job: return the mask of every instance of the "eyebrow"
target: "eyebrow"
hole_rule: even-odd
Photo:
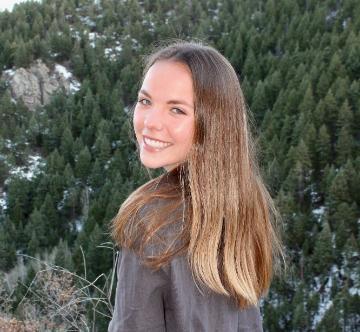
[[[181,104],[191,108],[193,108],[193,105],[191,105],[185,101],[181,100],[170,100],[166,103],[169,104]],[[151,98],[151,96],[146,90],[142,89],[138,92],[143,94],[145,95],[150,98]]]

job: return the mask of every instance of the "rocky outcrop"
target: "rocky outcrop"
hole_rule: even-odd
[[[46,105],[50,100],[52,94],[56,91],[60,89],[68,93],[75,91],[79,88],[80,84],[74,79],[72,74],[64,67],[60,65],[55,65],[53,69],[48,68],[47,65],[40,60],[37,60],[29,69],[21,68],[14,70],[5,70],[1,78],[6,81],[11,93],[12,98],[15,100],[22,100],[27,107],[31,110],[33,110],[38,106]]]

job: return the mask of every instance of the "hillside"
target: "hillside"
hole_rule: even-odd
[[[111,313],[111,305],[89,301],[101,293],[102,286],[108,289],[110,279],[98,278],[102,273],[111,277],[114,255],[109,236],[109,223],[128,194],[148,179],[137,158],[128,110],[135,101],[142,70],[141,59],[157,41],[169,38],[199,38],[215,46],[231,61],[239,75],[248,105],[254,116],[254,133],[259,144],[261,168],[269,188],[280,210],[284,224],[283,230],[289,268],[286,274],[275,278],[269,294],[261,305],[265,331],[355,331],[360,323],[360,2],[356,0],[323,1],[307,0],[195,0],[120,0],[46,0],[41,3],[25,3],[15,6],[13,12],[0,12],[0,182],[0,276],[0,319],[28,320],[29,307],[33,309],[32,324],[54,324],[60,330],[69,326],[92,326],[93,331],[104,331]],[[67,285],[68,290],[83,284],[73,276],[62,279],[56,273],[33,279],[44,266],[28,256],[62,267],[94,283],[87,288],[86,301],[79,303],[73,311],[79,314],[65,320],[57,307],[50,313],[45,310],[47,304],[38,300],[44,285]],[[35,292],[29,292],[26,287],[34,280]],[[34,69],[39,63],[46,67],[42,73]],[[13,78],[21,74],[20,78],[16,89]],[[67,297],[77,296],[75,291]]]

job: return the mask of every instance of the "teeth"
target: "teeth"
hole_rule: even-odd
[[[146,144],[152,147],[157,148],[164,148],[172,144],[170,143],[166,143],[154,140],[147,138],[144,137],[144,140]]]

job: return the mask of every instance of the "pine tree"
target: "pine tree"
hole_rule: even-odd
[[[65,167],[65,163],[64,159],[57,149],[56,149],[48,156],[47,161],[47,170],[49,174],[62,174],[63,171]]]
[[[346,99],[348,95],[348,92],[350,87],[350,83],[348,78],[346,77],[344,78],[338,77],[334,82],[331,87],[331,90],[335,92],[334,93],[335,99],[338,105],[341,105]]]
[[[300,114],[301,114],[307,115],[307,119],[309,119],[309,115],[312,114],[316,106],[313,94],[313,92],[311,84],[309,84],[307,88],[303,99],[299,107]]]
[[[103,247],[108,240],[104,232],[98,224],[96,224],[90,236],[88,249],[86,258],[89,269],[89,280],[93,281],[95,278],[111,268],[112,264],[112,255],[109,248]]]
[[[349,75],[353,78],[360,77],[360,43],[358,39],[358,36],[355,35],[354,31],[350,31],[350,32],[346,41],[345,51],[346,49],[345,56],[346,56],[345,63],[348,70]]]
[[[326,275],[326,272],[328,272],[331,266],[334,261],[332,238],[330,227],[327,221],[323,221],[323,227],[321,231],[318,235],[315,245],[312,259],[313,263],[314,271],[318,274]]]
[[[323,100],[324,99],[321,99],[316,106],[313,116],[314,123],[316,127],[316,128],[320,128],[323,124],[324,126],[325,118],[325,104]]]
[[[330,87],[330,80],[328,74],[326,70],[324,70],[321,75],[319,79],[319,81],[316,88],[317,94],[320,98],[326,97],[325,96],[328,91]]]
[[[349,130],[351,134],[352,132],[353,123],[354,119],[353,114],[350,108],[349,102],[346,98],[339,111],[339,114],[337,124],[337,128],[341,129],[343,127],[347,127]]]
[[[293,321],[292,319],[293,328],[292,331],[304,331],[308,329],[308,317],[306,312],[304,294],[304,285],[300,284],[296,291],[294,298],[292,302],[292,306],[294,309]]]
[[[10,224],[8,220],[6,223],[8,226],[7,228],[4,224],[0,224],[0,271],[4,271],[6,272],[10,270],[15,264],[16,260],[16,253],[15,249],[16,249],[15,245],[14,238],[12,238],[10,231]],[[5,222],[1,220],[0,222],[4,223]]]
[[[257,82],[260,78],[260,72],[259,68],[254,51],[250,48],[247,52],[246,58],[244,64],[243,70],[245,75],[249,78],[251,77],[253,81]]]
[[[87,147],[85,147],[79,154],[76,162],[75,171],[76,176],[82,180],[84,184],[85,183],[90,173],[91,167],[91,155]]]
[[[111,146],[109,141],[105,135],[101,134],[98,138],[95,143],[95,149],[96,155],[99,161],[101,166],[104,167],[109,161],[111,154]]]
[[[268,104],[265,91],[265,84],[261,81],[259,81],[256,86],[254,94],[252,100],[251,108],[255,115],[256,120],[259,124],[260,123],[262,118],[263,118],[266,111],[268,107]]]
[[[47,219],[41,211],[35,209],[30,216],[30,220],[25,229],[26,233],[30,236],[29,240],[28,247],[29,254],[34,256],[36,253],[42,250],[47,247],[50,243],[50,239],[48,231],[47,223]],[[54,227],[51,224],[50,227]]]
[[[326,122],[328,129],[329,127],[329,133],[332,139],[333,143],[335,139],[336,127],[335,125],[338,117],[338,106],[337,106],[335,98],[331,90],[330,89],[324,99],[325,115],[325,124]]]
[[[348,182],[349,184],[349,179],[347,179],[346,174],[343,168],[341,168],[336,175],[334,179],[333,179],[329,189],[328,202],[330,208],[333,209],[338,205],[343,202],[351,203],[351,198],[349,193],[349,189]]]
[[[45,220],[44,223],[46,226],[46,231],[47,243],[52,246],[56,245],[59,239],[63,237],[66,229],[66,225],[62,224],[61,220],[55,207],[54,201],[50,194],[47,194],[43,203],[40,210],[41,214]]]
[[[333,305],[326,311],[325,315],[318,326],[316,327],[315,331],[318,332],[336,332],[341,331],[341,327],[339,322],[340,318],[339,311]]]
[[[349,131],[348,126],[343,126],[340,131],[338,139],[336,143],[335,150],[336,148],[336,164],[340,166],[346,163],[346,161],[352,157],[353,146],[353,142],[354,140]]]
[[[104,171],[98,159],[96,159],[93,166],[89,179],[89,184],[94,190],[98,190],[104,182],[104,176],[103,178]]]
[[[294,195],[299,201],[300,205],[305,203],[306,198],[305,196],[309,194],[309,186],[311,178],[311,162],[308,149],[304,141],[301,139],[296,149],[293,149],[290,157],[288,158],[292,159],[294,166],[290,171],[288,176],[285,182],[289,185],[288,189],[293,191]],[[289,153],[290,156],[290,150]]]
[[[74,164],[73,155],[73,146],[74,142],[73,137],[71,131],[69,127],[66,127],[64,131],[62,136],[61,141],[60,151],[65,163],[69,163],[72,165]]]
[[[39,238],[35,231],[33,230],[31,233],[31,237],[27,247],[28,253],[29,255],[34,257],[41,249],[41,247],[44,247],[44,243],[40,244]]]
[[[356,202],[359,206],[360,204],[360,193],[358,189],[359,187],[360,189],[360,173],[359,171],[360,167],[360,158],[359,156],[356,160],[348,159],[344,167],[345,177],[351,181],[348,181],[349,191],[350,196],[354,202]],[[357,168],[354,166],[357,165]]]
[[[73,271],[74,269],[72,258],[72,254],[69,247],[68,246],[67,242],[61,239],[60,239],[59,243],[56,248],[56,252],[54,264],[58,266],[62,267],[70,271]]]
[[[28,45],[24,43],[24,42],[21,38],[17,43],[15,52],[14,53],[14,63],[17,68],[23,67],[24,68],[28,67],[32,61],[32,55],[31,50],[30,50]]]

